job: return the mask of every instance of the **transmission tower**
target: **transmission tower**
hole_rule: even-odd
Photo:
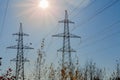
[[[81,37],[70,33],[69,29],[69,25],[70,23],[73,24],[75,23],[73,22],[68,19],[68,14],[66,9],[65,11],[65,19],[61,21],[59,21],[59,23],[63,23],[64,25],[64,32],[56,35],[53,35],[53,37],[63,37],[63,47],[58,50],[58,52],[62,52],[62,69],[67,68],[71,71],[72,71],[72,63],[71,52],[77,52],[75,50],[71,48],[70,41],[71,38],[79,38]]]
[[[13,34],[13,35],[17,35],[18,37],[19,38],[15,41],[17,41],[17,45],[11,46],[6,48],[15,49],[17,49],[17,53],[16,58],[15,58],[12,60],[10,61],[15,61],[16,63],[16,74],[15,77],[16,75],[16,80],[24,80],[24,64],[25,62],[29,62],[30,61],[25,58],[24,57],[24,49],[34,49],[28,46],[25,46],[23,43],[23,36],[30,36],[27,34],[23,33],[22,27],[22,23],[20,23],[20,28],[18,33]]]
[[[36,72],[36,78],[35,76],[36,80],[43,80],[41,79],[42,71],[41,69],[43,64],[44,64],[45,60],[44,58],[43,60],[43,56],[45,56],[43,49],[44,49],[44,38],[41,44],[41,49],[38,49],[38,55],[37,59]]]

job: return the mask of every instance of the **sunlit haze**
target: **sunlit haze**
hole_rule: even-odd
[[[66,76],[71,75],[71,71],[66,68],[73,68],[73,78],[76,74],[81,75],[82,80],[87,72],[88,78],[90,77],[89,71],[90,73],[90,66],[93,72],[93,78],[99,76],[106,75],[103,77],[112,77],[112,73],[116,73],[117,65],[118,61],[120,66],[120,0],[0,0],[0,57],[2,57],[0,68],[0,75],[1,77],[4,73],[6,78],[7,69],[12,68],[14,75],[16,72],[16,60],[20,61],[16,58],[18,53],[16,49],[18,45],[19,37],[15,35],[11,35],[19,32],[20,23],[22,23],[23,32],[30,35],[22,37],[24,43],[19,45],[24,45],[23,47],[29,46],[35,49],[31,50],[26,50],[21,47],[24,51],[24,59],[22,61],[26,60],[27,62],[29,59],[29,62],[24,63],[24,74],[26,80],[37,80],[35,74],[38,73],[36,68],[39,66],[37,64],[38,58],[42,56],[38,54],[38,49],[43,50],[43,55],[41,59],[41,72],[40,76],[42,76],[41,80],[61,80],[57,77],[62,75],[60,74],[68,72]],[[61,66],[65,63],[67,65],[73,65],[68,67]],[[87,65],[90,61],[94,63],[89,66]],[[16,48],[13,50],[7,48],[7,47]],[[100,78],[100,80],[110,80],[110,79],[104,79]],[[53,79],[48,79],[48,78],[56,77]],[[63,56],[63,50],[64,52],[65,58]],[[104,68],[103,74],[98,72],[102,72]],[[71,59],[69,59],[70,54],[71,54]],[[54,68],[52,70],[51,64]],[[81,36],[80,40],[78,36]],[[65,80],[71,80],[70,78]],[[68,39],[68,37],[71,38],[73,39]],[[70,51],[71,53],[66,53]],[[79,78],[75,80],[80,80]],[[111,79],[111,80],[115,80],[116,79]],[[74,24],[70,23],[74,22]],[[20,54],[20,58],[21,56],[22,54]],[[63,63],[63,59],[65,60]],[[65,70],[61,68],[67,69]],[[85,80],[91,80],[87,79]]]
[[[45,9],[49,7],[49,2],[46,0],[40,0],[39,7],[43,9]]]

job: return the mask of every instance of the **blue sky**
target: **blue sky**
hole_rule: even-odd
[[[71,20],[75,22],[75,24],[70,25],[70,31],[74,34],[78,35],[82,37],[80,41],[80,39],[72,39],[71,41],[71,45],[77,52],[72,54],[74,55],[73,56],[77,55],[79,59],[80,65],[84,65],[87,60],[92,60],[97,63],[97,65],[101,67],[105,67],[107,70],[111,70],[111,72],[114,68],[116,63],[116,59],[119,59],[120,53],[120,22],[120,1],[119,1],[111,6],[109,5],[111,4],[118,0],[63,0],[48,0],[49,2],[49,8],[45,10],[40,9],[38,5],[39,0],[10,0],[9,3],[6,15],[5,20],[4,19],[5,11],[7,4],[7,0],[0,0],[0,56],[3,57],[2,64],[1,68],[3,73],[8,67],[14,67],[15,64],[10,62],[10,59],[13,59],[16,55],[16,51],[14,50],[9,50],[5,48],[9,46],[17,44],[15,40],[17,37],[11,35],[14,33],[18,32],[19,28],[19,23],[22,22],[23,24],[23,30],[26,34],[27,33],[31,35],[29,37],[25,37],[25,44],[29,45],[30,42],[32,42],[32,47],[36,48],[35,49],[30,51],[25,51],[25,57],[27,57],[31,62],[26,64],[28,65],[27,66],[31,65],[32,66],[33,65],[37,55],[37,50],[40,46],[40,44],[43,38],[45,38],[45,42],[46,62],[50,64],[51,62],[56,63],[60,58],[61,54],[59,52],[57,56],[57,54],[57,50],[62,47],[62,38],[52,38],[52,35],[55,34],[63,32],[63,24],[59,24],[58,21],[64,19],[64,10],[68,10],[69,18]],[[4,20],[4,25],[3,26],[3,22]]]

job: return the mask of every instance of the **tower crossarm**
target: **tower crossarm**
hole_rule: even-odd
[[[58,33],[60,34],[52,35],[52,37],[64,37],[64,33]]]
[[[14,58],[9,61],[16,61],[14,62],[18,61],[16,58]]]
[[[80,38],[82,37],[72,34],[68,35],[71,37],[69,38]]]
[[[23,46],[23,49],[34,49],[34,48],[27,46]]]
[[[65,33],[59,33],[61,34],[52,35],[52,37],[64,37],[77,38],[81,38],[81,37],[73,34],[65,35],[63,34]]]
[[[19,61],[15,58],[14,58],[9,61],[15,61],[13,62]],[[23,62],[29,62],[29,60],[25,58],[24,58]]]
[[[16,45],[12,46],[7,47],[7,49],[16,49],[20,48]],[[23,49],[34,49],[34,48],[27,46],[23,46]]]
[[[61,21],[57,21],[60,23],[70,23],[75,24],[75,23],[67,19],[65,19]]]
[[[77,52],[73,49],[71,47],[69,51],[69,49],[64,50],[64,52]],[[60,50],[56,50],[59,52],[63,52],[63,48],[58,49]]]
[[[19,47],[16,45],[12,46],[7,47],[7,49],[17,49]]]
[[[12,35],[16,35],[25,36],[29,36],[29,34],[23,33],[15,33]]]

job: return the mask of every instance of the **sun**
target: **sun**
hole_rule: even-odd
[[[43,9],[44,9],[48,8],[49,4],[47,0],[40,0],[39,7]]]

